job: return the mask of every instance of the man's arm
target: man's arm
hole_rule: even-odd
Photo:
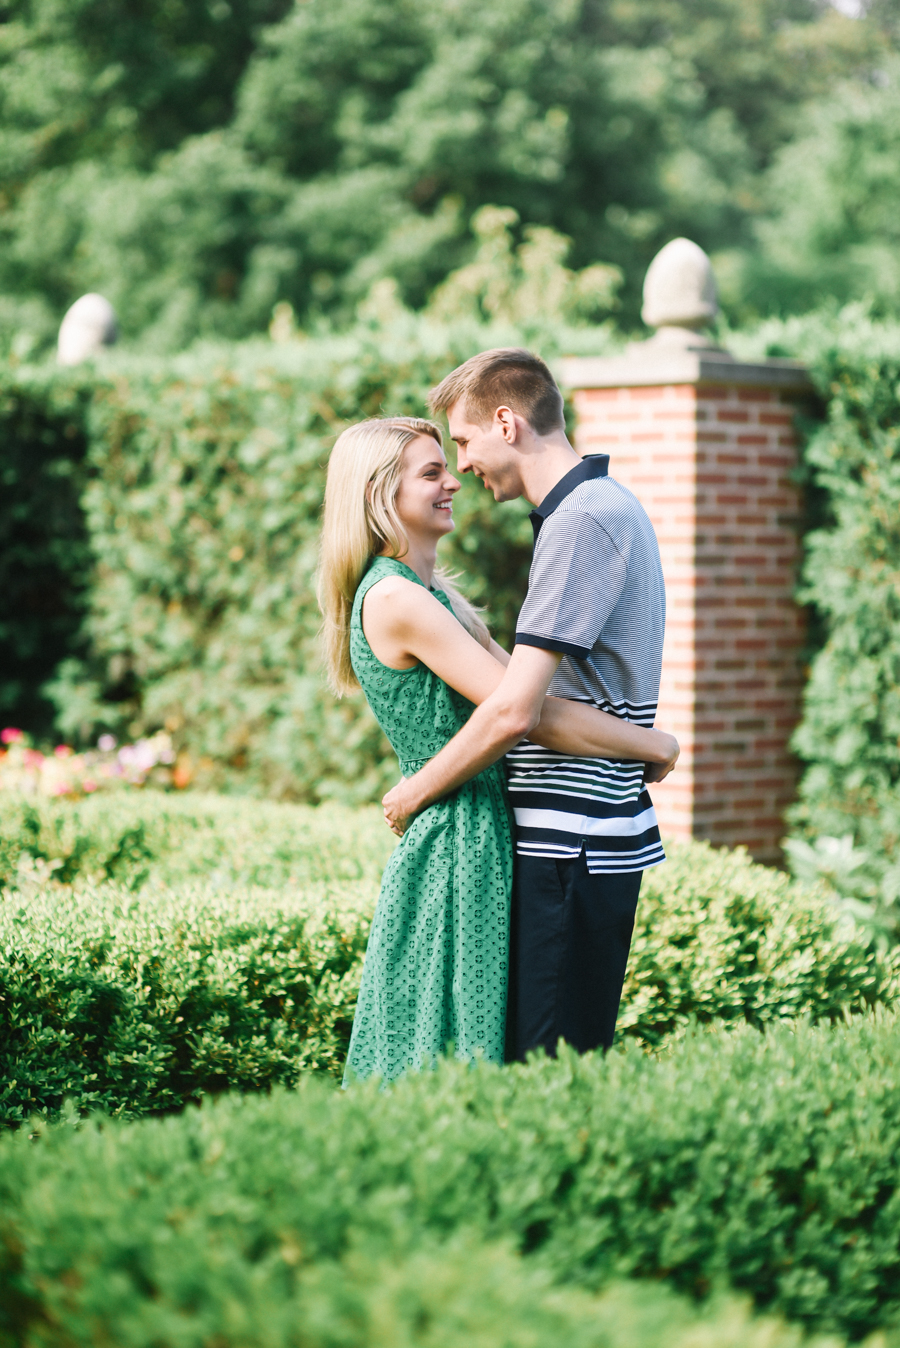
[[[485,769],[530,733],[540,721],[544,697],[561,658],[560,653],[526,645],[516,645],[506,671],[496,690],[477,707],[466,724],[425,767],[413,776],[397,784],[383,799],[385,819],[394,832],[402,834],[408,819]]]

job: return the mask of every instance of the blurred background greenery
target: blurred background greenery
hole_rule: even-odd
[[[900,211],[900,4],[874,0],[852,18],[820,0],[496,0],[489,6],[469,0],[131,0],[20,0],[0,6],[0,343],[21,360],[50,345],[63,312],[80,293],[99,289],[117,308],[124,338],[147,351],[176,351],[200,336],[235,339],[266,330],[276,304],[290,304],[298,322],[347,322],[377,282],[393,278],[404,303],[420,309],[447,274],[469,262],[478,243],[472,221],[485,204],[505,208],[517,244],[536,226],[571,239],[569,263],[577,271],[595,263],[620,269],[581,296],[584,317],[616,310],[624,329],[636,326],[642,275],[653,254],[671,237],[686,233],[713,254],[727,315],[733,323],[868,296],[889,314],[900,307]]]
[[[0,0],[0,719],[42,743],[169,735],[179,783],[308,802],[377,800],[395,772],[394,758],[360,697],[337,703],[326,692],[317,656],[314,575],[324,466],[336,433],[361,415],[422,412],[428,388],[452,366],[485,346],[526,343],[546,356],[614,351],[639,330],[640,288],[648,262],[672,236],[689,235],[712,255],[721,295],[720,335],[737,356],[794,355],[808,362],[820,400],[802,428],[801,475],[807,488],[806,570],[798,598],[810,608],[810,680],[794,747],[807,765],[789,824],[793,868],[827,883],[884,936],[900,932],[900,72],[900,0],[605,0],[262,0]],[[467,478],[446,556],[507,641],[526,586],[531,537],[522,502],[499,509]],[[120,346],[69,370],[56,367],[53,348],[64,311],[87,291],[103,293],[119,314]]]

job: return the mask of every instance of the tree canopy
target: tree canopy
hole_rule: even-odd
[[[886,0],[855,21],[814,0],[493,0],[431,0],[206,0],[19,0],[0,8],[0,335],[21,356],[52,335],[66,306],[86,290],[101,290],[119,312],[123,335],[149,349],[174,349],[200,336],[239,337],[267,328],[275,304],[291,304],[300,321],[347,319],[376,283],[393,277],[405,303],[420,308],[449,273],[469,263],[478,242],[471,222],[487,204],[515,213],[518,244],[536,227],[570,239],[569,266],[605,264],[622,270],[621,321],[634,324],[642,272],[656,250],[675,234],[687,234],[714,253],[728,253],[735,306],[765,311],[792,302],[784,283],[802,239],[827,252],[847,236],[801,220],[815,213],[821,183],[868,198],[889,192],[890,131],[878,131],[877,100],[894,97],[895,0]],[[882,229],[886,211],[849,202],[863,246]],[[846,183],[841,164],[858,142],[875,164]],[[798,299],[815,303],[823,287],[805,285]]]

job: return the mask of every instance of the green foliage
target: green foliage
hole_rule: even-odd
[[[744,852],[713,849],[706,843],[667,846],[669,859],[663,867],[645,872],[617,1032],[655,1046],[682,1032],[690,1021],[747,1022],[758,1027],[804,1015],[831,1019],[881,1001],[893,1004],[899,991],[896,982],[900,960],[881,956],[837,918],[837,912],[819,892],[796,885],[784,873],[752,863]]]
[[[603,259],[625,273],[624,314],[635,323],[641,274],[653,253],[672,235],[687,233],[711,249],[739,246],[764,201],[760,172],[794,133],[799,108],[843,77],[867,80],[895,39],[879,14],[853,22],[810,0],[618,0],[499,0],[489,8],[472,0],[441,0],[426,7],[407,0],[220,0],[203,6],[178,0],[139,0],[124,13],[112,0],[28,0],[3,27],[0,49],[0,187],[5,207],[0,228],[0,340],[20,351],[48,342],[65,306],[85,290],[100,290],[115,304],[126,336],[150,349],[176,349],[197,337],[241,337],[264,329],[274,304],[290,302],[305,323],[321,313],[345,319],[378,279],[393,277],[407,302],[420,307],[438,282],[470,258],[472,216],[487,203],[516,211],[524,227],[550,228],[572,239],[575,268]]]
[[[80,500],[85,484],[84,390],[70,379],[63,385],[50,381],[40,388],[11,388],[9,379],[0,381],[0,487],[0,718],[4,725],[24,723],[35,733],[48,734],[53,720],[53,707],[40,692],[60,661],[75,648],[86,605],[85,589],[90,563],[90,550]]]
[[[562,323],[571,322],[616,307],[615,294],[623,279],[619,268],[595,265],[575,274],[562,265],[568,249],[568,240],[552,230],[533,226],[526,229],[524,242],[514,250],[510,231],[519,221],[513,209],[485,206],[473,218],[472,229],[479,244],[472,262],[450,274],[434,293],[426,311],[439,320],[473,319],[477,322],[506,321],[525,327],[539,314],[546,320]]]
[[[382,870],[395,843],[378,809],[347,810],[330,804],[314,808],[192,792],[181,795],[146,789],[86,798],[78,801],[30,799],[14,793],[0,793],[0,889],[16,886],[18,879],[46,875],[61,883],[114,881],[133,891],[151,876],[155,884],[167,886],[192,882],[227,888],[254,886],[269,888],[358,884],[376,893]]]
[[[67,1096],[80,1107],[130,1115],[173,1109],[205,1092],[227,1089],[253,1090],[295,1081],[305,1067],[339,1073],[343,1069],[370,917],[382,869],[394,842],[377,810],[349,812],[329,805],[317,809],[200,795],[178,797],[149,791],[74,802],[41,802],[0,794],[0,882],[7,890],[0,907],[0,1083],[0,1115],[7,1122],[58,1111]]]
[[[897,1160],[900,1143],[900,1022],[882,1014],[837,1027],[798,1026],[694,1036],[658,1060],[637,1051],[546,1060],[507,1069],[449,1063],[380,1092],[375,1085],[340,1092],[308,1077],[295,1092],[221,1101],[172,1119],[26,1128],[0,1142],[0,1316],[7,1343],[126,1344],[141,1348],[228,1343],[284,1345],[543,1345],[781,1344],[792,1339],[774,1324],[759,1330],[722,1304],[699,1316],[659,1287],[633,1286],[595,1302],[590,1294],[618,1276],[638,1276],[701,1298],[723,1282],[752,1296],[757,1305],[813,1327],[857,1337],[896,1320],[897,1311]]]
[[[852,311],[797,333],[799,350],[805,350],[818,386],[827,402],[827,420],[806,443],[805,458],[810,477],[824,504],[821,527],[807,536],[802,599],[813,606],[826,639],[813,661],[805,695],[803,720],[794,738],[795,749],[808,764],[792,816],[796,828],[808,840],[831,838],[817,856],[797,849],[797,862],[809,875],[815,870],[855,904],[854,912],[891,938],[896,935],[900,874],[900,680],[900,525],[900,434],[896,425],[900,378],[900,334],[895,326],[877,324]],[[842,837],[856,846],[844,857]]]
[[[217,1090],[263,1090],[275,1083],[294,1084],[303,1069],[341,1072],[358,992],[359,966],[368,933],[371,885],[342,881],[337,896],[333,884],[227,891],[199,884],[176,891],[146,884],[138,894],[116,885],[88,885],[64,891],[49,885],[37,867],[34,881],[7,893],[0,910],[0,946],[3,952],[0,1013],[0,1117],[7,1123],[58,1112],[68,1097],[80,1108],[130,1116],[168,1111]]]
[[[326,692],[317,652],[319,615],[313,591],[318,529],[328,451],[344,424],[380,412],[421,414],[427,389],[479,346],[522,340],[521,332],[502,326],[441,326],[398,310],[387,326],[374,316],[343,338],[217,348],[161,363],[112,361],[96,374],[78,426],[88,436],[87,487],[82,499],[95,567],[78,581],[89,586],[89,610],[82,636],[90,658],[63,664],[53,689],[63,733],[87,738],[104,728],[130,739],[163,727],[189,756],[197,781],[219,783],[238,773],[245,784],[273,795],[316,800],[338,794],[362,801],[379,797],[396,772],[393,757],[360,696],[337,704]],[[487,601],[500,640],[509,640],[526,586],[532,544],[524,502],[498,508],[474,479],[466,479],[457,499],[458,532],[443,554],[451,566],[462,563],[465,585],[476,600]],[[6,377],[10,414],[56,395],[65,377],[29,369]],[[543,349],[550,354],[566,334],[544,332]],[[69,442],[62,435],[48,453],[63,460]]]
[[[80,1110],[96,1107],[132,1115],[171,1109],[210,1090],[261,1088],[295,1080],[304,1066],[337,1073],[343,1067],[369,922],[382,868],[394,842],[377,810],[351,811],[335,806],[305,807],[200,795],[173,796],[148,791],[75,801],[35,802],[0,794],[0,880],[7,891],[0,908],[3,1117],[14,1121],[39,1112],[52,1117],[68,1096]],[[900,964],[837,928],[835,913],[820,897],[744,857],[696,844],[675,846],[670,863],[646,876],[619,1026],[621,1035],[657,1048],[684,1034],[691,1020],[745,1022],[760,1027],[804,1015],[826,1020],[898,999]]]
[[[900,235],[896,204],[900,181],[900,61],[895,57],[881,65],[876,81],[843,83],[806,109],[797,135],[781,151],[766,179],[764,192],[771,212],[756,224],[757,243],[739,259],[724,260],[725,297],[736,313],[758,311],[803,312],[823,304],[869,298],[884,313],[900,313],[900,267],[897,260]]]

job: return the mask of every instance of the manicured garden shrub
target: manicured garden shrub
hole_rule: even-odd
[[[174,891],[148,885],[137,895],[115,885],[66,889],[43,886],[28,894],[8,893],[0,906],[0,1119],[10,1122],[59,1111],[67,1097],[79,1107],[130,1116],[176,1109],[203,1094],[227,1089],[260,1090],[278,1082],[293,1084],[305,1068],[340,1072],[350,1034],[371,910],[371,886],[342,881],[339,896],[326,884],[216,894],[207,887]]]
[[[397,772],[395,761],[361,697],[338,704],[327,694],[318,659],[314,575],[325,466],[332,440],[347,423],[384,412],[423,414],[427,390],[450,368],[482,346],[525,339],[510,327],[442,326],[405,315],[390,328],[363,322],[347,336],[216,348],[162,361],[110,357],[90,377],[32,368],[0,376],[0,410],[12,427],[68,398],[72,410],[49,421],[48,470],[78,469],[73,519],[56,546],[77,559],[71,574],[86,618],[80,630],[69,633],[68,654],[51,686],[62,734],[88,740],[104,729],[130,739],[164,728],[174,737],[183,772],[204,783],[233,779],[271,795],[316,800],[338,795],[353,800],[377,799]],[[525,503],[498,508],[479,483],[467,478],[457,503],[458,532],[446,560],[468,572],[464,583],[478,601],[488,600],[497,631],[508,639],[523,596],[532,546]],[[0,501],[0,536],[13,528],[17,498]],[[9,723],[42,730],[19,716],[12,693],[7,699]],[[66,599],[69,628],[81,613]],[[555,338],[545,332],[541,344],[552,353]],[[53,663],[37,672],[49,680]],[[56,642],[54,661],[66,654]]]
[[[268,1089],[273,1083],[293,1083],[305,1068],[340,1074],[346,1053],[368,928],[381,870],[394,842],[375,809],[315,808],[229,798],[144,792],[69,802],[31,802],[0,793],[0,861],[7,892],[0,904],[0,1116],[11,1123],[38,1112],[52,1118],[68,1096],[77,1109],[134,1115],[176,1109],[206,1091]],[[667,865],[647,874],[619,1024],[620,1034],[656,1048],[683,1033],[690,1020],[744,1022],[759,1026],[801,1015],[827,1020],[900,998],[900,958],[880,952],[837,925],[835,909],[779,872],[755,865],[744,856],[694,844],[673,847]]]
[[[151,877],[156,885],[173,885],[188,880],[219,887],[303,885],[313,883],[364,882],[376,891],[383,867],[396,841],[385,825],[380,810],[368,806],[353,810],[334,804],[311,807],[195,792],[167,793],[146,789],[97,795],[77,801],[57,800],[0,792],[0,888],[16,885],[20,871],[26,878],[43,875],[63,882],[112,880],[134,889]]]
[[[342,1091],[308,1076],[295,1092],[226,1099],[169,1119],[26,1128],[0,1141],[0,1311],[8,1343],[201,1347],[210,1343],[320,1345],[388,1343],[457,1344],[467,1323],[477,1344],[600,1343],[645,1343],[640,1323],[596,1307],[595,1339],[583,1314],[587,1301],[550,1298],[544,1278],[592,1291],[623,1275],[653,1280],[700,1298],[723,1283],[751,1294],[757,1305],[805,1325],[859,1337],[900,1313],[900,1080],[900,1020],[878,1012],[839,1026],[777,1026],[767,1032],[695,1033],[658,1059],[632,1049],[503,1069],[449,1063],[380,1092],[375,1084]],[[700,1343],[754,1343],[753,1329],[718,1333],[711,1322]],[[495,1242],[506,1242],[522,1263],[496,1253]]]
[[[203,1348],[210,1342],[274,1348],[510,1348],[840,1348],[836,1339],[809,1340],[802,1332],[770,1317],[753,1317],[745,1300],[722,1295],[703,1308],[663,1287],[622,1281],[595,1295],[573,1288],[560,1288],[500,1244],[465,1236],[442,1242],[428,1239],[419,1250],[399,1259],[384,1256],[369,1243],[346,1257],[305,1266],[299,1278],[287,1274],[273,1289],[271,1278],[238,1277],[239,1299],[227,1281],[203,1278],[199,1313],[190,1314],[179,1295],[199,1273],[196,1255],[187,1268],[165,1270],[162,1306],[128,1297],[128,1289],[100,1288],[86,1308],[56,1305],[38,1329],[41,1344],[94,1345],[112,1331],[117,1341],[139,1348]],[[21,1298],[0,1309],[0,1343],[21,1343],[24,1332],[36,1336]],[[275,1256],[275,1265],[296,1263],[299,1252],[288,1239]]]
[[[61,660],[76,650],[86,607],[92,559],[81,499],[87,481],[85,415],[90,393],[84,374],[51,375],[19,386],[8,366],[0,372],[0,718],[3,726],[25,724],[34,734],[45,735],[51,730],[55,709],[41,691]]]
[[[744,850],[714,849],[705,843],[667,845],[667,864],[645,873],[618,1027],[619,1035],[634,1036],[653,1046],[683,1029],[693,1019],[749,1023],[761,1027],[771,1022],[801,1016],[831,1019],[878,1002],[893,1004],[900,996],[900,956],[878,953],[861,932],[839,919],[838,910],[815,890],[798,885],[782,872],[753,863]]]

